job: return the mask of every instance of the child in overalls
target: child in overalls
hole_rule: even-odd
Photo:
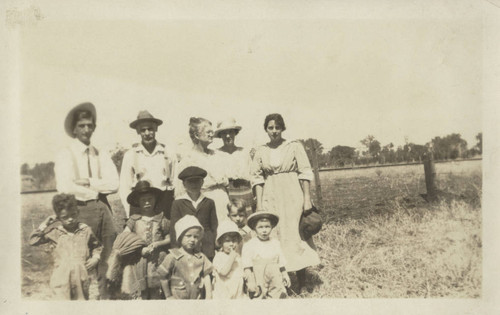
[[[238,252],[238,248],[241,243],[242,238],[235,223],[229,220],[227,220],[219,224],[216,243],[220,249],[215,256],[213,262],[215,281],[213,293],[213,299],[243,299],[247,298],[244,292],[244,275],[240,253]]]
[[[212,287],[210,275],[212,271],[212,264],[204,254],[199,251],[199,244],[203,235],[203,228],[197,219],[191,215],[184,215],[175,225],[175,230],[177,235],[177,243],[180,244],[180,248],[173,248],[158,268],[157,271],[161,284],[166,299],[199,299],[203,298],[208,299],[212,299]]]
[[[133,277],[138,283],[138,287],[142,299],[161,299],[160,282],[156,274],[156,270],[163,259],[165,258],[170,242],[169,229],[170,231],[170,223],[164,216],[162,209],[157,209],[155,205],[162,193],[160,189],[150,186],[149,182],[145,181],[139,181],[127,198],[127,202],[132,206],[140,209],[141,214],[132,214],[127,223],[124,232],[134,232],[149,245],[143,248],[141,254],[142,257],[136,265],[125,268],[135,268],[135,274],[132,273]],[[128,270],[124,270],[124,278],[131,274]]]
[[[30,236],[30,245],[37,245],[45,243],[50,243],[55,246],[54,255],[54,267],[50,282],[50,286],[54,293],[54,298],[58,300],[88,300],[89,296],[89,286],[90,282],[88,272],[95,269],[100,260],[100,255],[102,251],[102,246],[92,231],[90,227],[85,224],[78,221],[79,210],[74,195],[66,194],[58,194],[53,197],[52,203],[54,211],[56,215],[47,217],[42,223]]]
[[[285,268],[285,259],[279,241],[270,237],[271,231],[277,224],[279,220],[278,216],[272,213],[265,211],[258,211],[248,217],[248,226],[254,230],[257,235],[243,246],[242,259],[248,289],[250,296],[258,296],[261,298],[287,298],[286,287],[290,287],[290,279]]]

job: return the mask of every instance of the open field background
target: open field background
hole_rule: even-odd
[[[323,265],[308,269],[308,285],[313,292],[300,297],[329,298],[356,298],[447,297],[476,298],[481,296],[482,261],[481,202],[482,182],[481,161],[463,161],[436,164],[438,188],[445,193],[442,201],[432,204],[427,203],[420,195],[426,192],[423,165],[398,166],[372,169],[346,170],[320,173],[323,196],[323,213],[326,223],[320,233],[314,237]],[[22,294],[25,299],[45,299],[51,297],[48,285],[52,262],[49,246],[30,247],[27,242],[31,231],[48,215],[52,214],[50,206],[53,193],[22,195],[21,236]],[[116,193],[110,199],[116,213],[116,223],[120,222],[124,214]]]

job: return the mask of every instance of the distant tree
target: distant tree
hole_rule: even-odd
[[[110,151],[111,157],[111,158],[117,169],[118,173],[120,173],[121,169],[121,167],[124,155],[127,150],[127,149],[120,145],[121,144],[116,144],[115,148]]]
[[[374,161],[377,160],[381,151],[381,145],[379,141],[375,139],[376,138],[372,135],[368,135],[366,138],[360,141],[367,149],[367,151],[364,151],[363,154]]]
[[[22,174],[20,175],[29,175],[30,169],[29,165],[27,163],[23,163],[21,167],[20,173]]]
[[[322,160],[321,156],[323,155],[323,145],[316,139],[310,138],[305,140],[301,140],[301,141],[304,146],[307,155],[312,166],[313,162],[313,155],[316,153],[318,157],[318,164],[320,164],[320,160]]]
[[[460,134],[453,133],[442,138],[440,137],[436,137],[432,139],[431,143],[434,153],[434,159],[455,159],[461,157],[465,157],[467,153],[467,142],[463,139],[462,139]]]
[[[340,167],[344,167],[345,165],[354,163],[354,162],[356,155],[355,148],[347,146],[345,146],[337,145],[330,150],[329,154],[330,160],[330,164],[336,166]]]
[[[482,154],[482,146],[483,148],[482,139],[482,132],[481,132],[477,134],[476,137],[477,142],[475,147],[478,151],[479,154]]]

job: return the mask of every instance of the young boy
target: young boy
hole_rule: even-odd
[[[160,189],[153,187],[146,181],[139,181],[127,198],[127,202],[133,207],[140,210],[140,214],[132,214],[123,231],[134,232],[149,245],[142,249],[142,257],[135,266],[135,273],[132,273],[137,280],[142,300],[156,299],[160,299],[160,283],[155,271],[158,265],[162,261],[166,254],[170,240],[169,232],[170,228],[170,223],[164,216],[162,209],[157,209],[156,205],[163,192]],[[123,274],[128,274],[126,269]]]
[[[196,217],[201,225],[204,229],[203,237],[200,244],[202,252],[212,261],[215,254],[215,239],[218,223],[214,200],[204,196],[201,192],[201,188],[203,184],[203,180],[207,175],[207,171],[195,166],[189,166],[182,171],[177,177],[182,180],[186,193],[178,197],[173,203],[171,209],[171,225],[174,226],[180,219],[186,215],[192,215]],[[181,247],[177,240],[176,229],[170,232],[172,247]]]
[[[212,299],[212,288],[210,276],[212,269],[212,264],[205,255],[198,250],[200,241],[203,234],[203,228],[197,219],[191,215],[184,215],[175,225],[175,229],[177,236],[177,243],[180,244],[180,248],[173,248],[158,268],[157,271],[161,284],[166,299],[199,299],[203,297],[202,289],[205,288],[205,299]]]
[[[237,225],[239,233],[242,238],[242,242],[239,243],[238,250],[239,254],[241,254],[242,246],[252,238],[252,230],[248,227],[246,223],[246,204],[243,200],[239,199],[231,199],[229,204],[227,205],[228,213],[228,218]]]
[[[242,260],[248,289],[250,295],[257,295],[261,298],[287,298],[286,287],[290,287],[290,279],[285,268],[285,259],[279,241],[270,237],[271,231],[277,224],[279,220],[278,216],[267,211],[259,211],[248,216],[248,225],[256,232],[256,237],[253,238],[243,246]]]
[[[100,255],[102,251],[102,247],[90,227],[78,221],[79,211],[77,207],[77,203],[74,195],[66,194],[58,194],[53,197],[52,203],[55,216],[50,216],[42,222],[40,226],[30,235],[30,245],[37,245],[45,243],[50,243],[55,246],[54,253],[54,268],[50,281],[50,285],[54,292],[54,298],[58,300],[88,300],[89,296],[89,286],[90,282],[88,272],[96,267],[100,260]]]

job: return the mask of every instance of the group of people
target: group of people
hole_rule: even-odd
[[[296,272],[299,294],[305,290],[305,268],[319,264],[320,260],[311,238],[304,239],[299,232],[299,223],[302,213],[312,208],[310,185],[313,175],[305,150],[300,142],[284,140],[282,133],[287,129],[281,114],[271,114],[265,117],[264,128],[271,141],[250,151],[235,145],[235,137],[242,128],[232,119],[218,123],[215,132],[211,122],[203,118],[190,118],[189,133],[192,143],[176,153],[156,141],[156,134],[163,121],[142,110],[130,125],[142,139],[125,153],[119,175],[109,155],[100,151],[90,143],[97,122],[96,109],[92,103],[82,103],[68,113],[64,124],[66,132],[74,141],[57,156],[55,167],[58,194],[53,199],[54,215],[49,217],[31,234],[31,245],[49,242],[54,245],[54,269],[50,283],[57,299],[88,299],[89,286],[94,273],[98,284],[100,299],[136,298],[147,299],[190,299],[285,298],[291,283],[287,272]],[[106,196],[118,190],[127,216],[122,233],[118,235],[111,207]],[[222,139],[223,146],[215,150],[209,148],[215,136]]]

